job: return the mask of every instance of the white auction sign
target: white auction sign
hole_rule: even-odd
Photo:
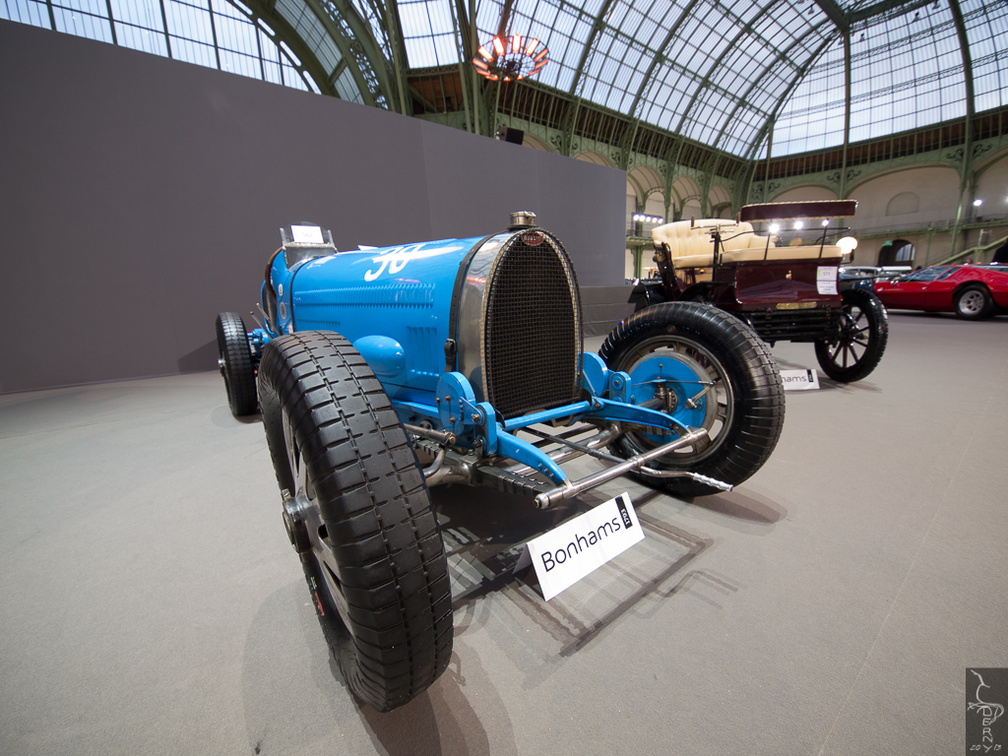
[[[324,240],[321,228],[317,226],[303,225],[291,225],[293,241],[298,244],[323,244]]]
[[[545,600],[549,600],[644,538],[643,532],[628,493],[624,493],[614,498],[530,541],[521,562],[531,559],[540,583]]]
[[[817,269],[817,289],[819,294],[824,295],[838,295],[838,272],[839,268],[836,266],[819,266]]]
[[[811,369],[791,369],[787,370],[780,370],[780,373],[785,391],[808,390],[819,389],[820,385],[817,372]]]

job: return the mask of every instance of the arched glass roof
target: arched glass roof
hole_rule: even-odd
[[[843,145],[846,103],[851,102],[849,141],[875,138],[1006,106],[1008,69],[1008,3],[979,0],[882,1],[782,0],[755,2],[747,0],[589,0],[580,3],[563,0],[483,0],[477,4],[476,25],[482,43],[501,31],[539,38],[549,45],[551,62],[538,76],[544,85],[742,158],[766,157],[766,143],[773,125],[771,157]],[[444,66],[458,61],[453,0],[404,0],[398,3],[410,68]]]
[[[404,75],[426,71],[466,71],[475,48],[500,33],[535,37],[549,46],[550,60],[533,85],[675,134],[739,158],[754,159],[814,151],[925,127],[1008,106],[1008,1],[967,0],[525,0],[243,0],[171,0],[0,0],[0,16],[302,88],[407,111]]]

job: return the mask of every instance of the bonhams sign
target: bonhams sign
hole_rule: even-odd
[[[530,559],[535,569],[545,599],[549,600],[644,538],[643,532],[627,492],[624,493],[530,541],[519,566]]]

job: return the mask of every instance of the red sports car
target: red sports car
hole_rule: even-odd
[[[959,317],[972,320],[981,319],[1008,312],[1008,265],[967,265],[938,265],[925,268],[889,281],[876,281],[873,289],[886,307],[892,309],[906,309],[955,313]]]

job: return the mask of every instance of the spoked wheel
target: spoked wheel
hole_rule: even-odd
[[[332,332],[301,332],[274,339],[265,346],[258,376],[264,426],[284,505],[283,518],[290,540],[299,554],[320,624],[348,687],[359,699],[384,712],[405,704],[432,684],[449,664],[453,640],[451,593],[443,544],[421,470],[392,405],[369,366],[349,342]]]
[[[990,293],[985,287],[979,284],[971,284],[958,291],[954,297],[954,305],[955,313],[958,317],[969,320],[978,320],[992,316],[993,303]]]
[[[864,378],[876,368],[885,350],[888,336],[888,314],[883,304],[873,292],[863,289],[853,288],[842,291],[843,302],[840,326],[837,335],[828,340],[820,340],[815,343],[815,353],[820,366],[829,377],[839,382],[853,382]]]
[[[258,400],[256,390],[256,372],[245,326],[241,317],[232,311],[218,314],[216,321],[216,331],[218,350],[218,366],[224,379],[230,409],[233,415],[237,417],[254,414],[258,408]]]
[[[664,411],[689,426],[707,429],[709,439],[676,451],[648,464],[654,469],[691,471],[735,485],[749,478],[765,463],[778,441],[783,425],[785,402],[780,374],[767,348],[753,330],[733,316],[711,305],[688,302],[662,303],[637,312],[608,335],[599,352],[609,368],[627,372],[631,377],[634,402]],[[626,458],[674,439],[670,434],[629,430],[616,443],[613,450]],[[649,476],[638,475],[645,483],[687,497],[717,492],[712,486],[687,478]]]

